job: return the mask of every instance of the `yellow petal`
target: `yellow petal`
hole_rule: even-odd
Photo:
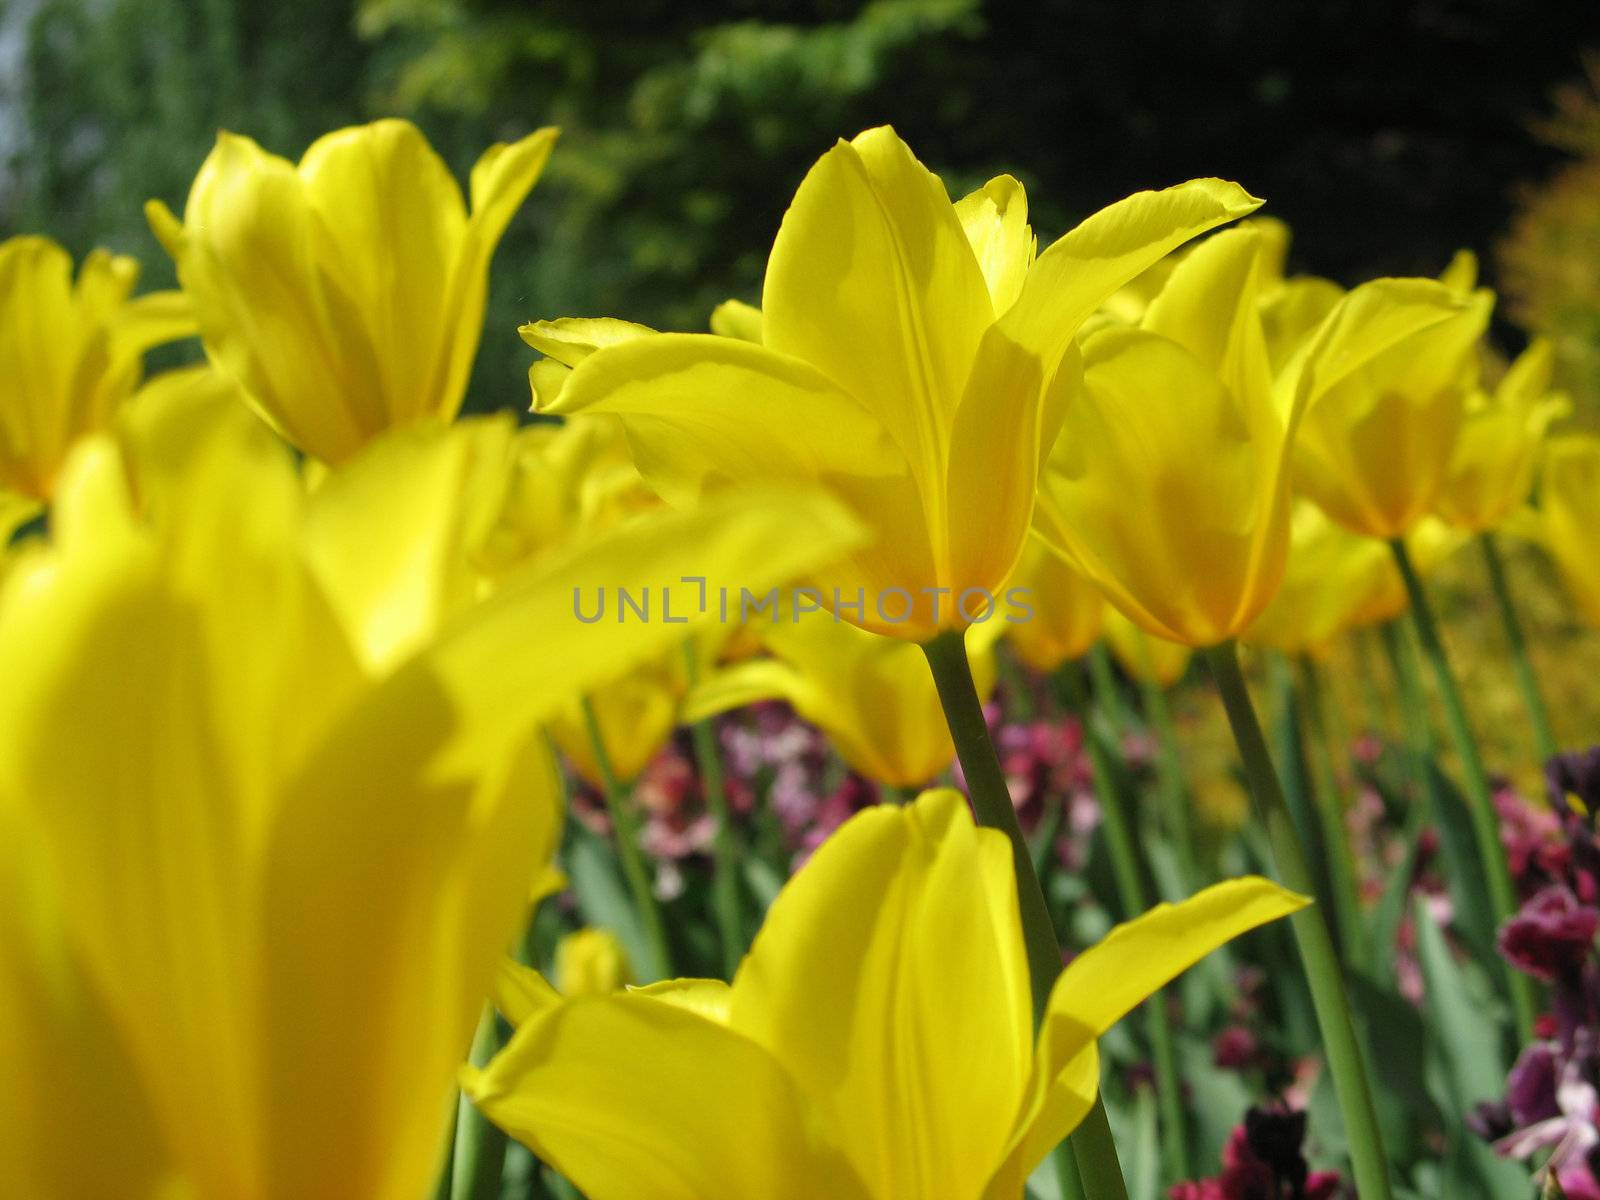
[[[1021,183],[1011,176],[1003,175],[990,180],[982,187],[956,202],[955,211],[976,257],[988,288],[995,314],[1004,313],[1017,299],[1035,255],[1037,240],[1029,224],[1026,192]]]
[[[566,553],[549,557],[507,577],[498,592],[449,623],[438,640],[397,672],[397,676],[418,673],[435,681],[450,698],[461,727],[486,742],[512,735],[550,716],[570,699],[620,675],[633,665],[678,644],[693,626],[718,620],[721,589],[736,597],[741,588],[763,592],[835,558],[859,536],[858,527],[833,503],[814,492],[772,488],[729,493],[688,513],[649,513]],[[618,588],[637,598],[648,591],[658,620],[619,619]],[[600,592],[609,597],[604,621],[584,621]],[[542,635],[530,643],[530,629]],[[508,655],[507,646],[526,649]]]
[[[891,128],[881,126],[833,147],[814,165],[797,190],[773,247],[763,290],[764,342],[772,349],[804,360],[865,405],[894,436],[927,488],[939,482],[951,419],[965,388],[980,338],[994,316],[987,285],[942,182],[922,165]],[[930,513],[930,524],[940,530],[942,514]]]
[[[471,199],[472,221],[483,243],[492,251],[513,216],[542,174],[559,135],[559,130],[553,127],[544,127],[512,143],[497,143],[484,152],[473,167],[469,183]]]
[[[632,974],[625,949],[616,934],[607,929],[590,927],[577,930],[562,937],[556,947],[554,959],[555,974],[563,994],[570,997],[589,995],[605,995],[624,989],[631,981]]]
[[[764,1046],[793,1076],[874,1196],[978,1195],[1006,1153],[1030,1066],[1031,1003],[1009,848],[993,831],[976,829],[959,793],[928,792],[909,807],[872,810],[854,817],[821,848],[779,896],[734,983],[730,1025]]]
[[[1375,280],[1353,290],[1339,303],[1279,379],[1279,402],[1299,425],[1295,454],[1296,483],[1342,525],[1365,536],[1388,538],[1404,533],[1435,503],[1462,420],[1472,348],[1489,316],[1487,299],[1466,303],[1440,283],[1420,280]]]
[[[1600,627],[1600,555],[1595,554],[1594,531],[1600,527],[1600,440],[1584,435],[1569,435],[1550,441],[1541,487],[1539,518],[1541,540],[1555,561],[1567,591],[1579,612],[1591,626]]]
[[[508,957],[502,959],[495,979],[492,997],[497,1009],[513,1027],[519,1027],[529,1019],[555,1008],[562,1002],[560,993],[538,972]]]
[[[614,415],[622,420],[640,474],[666,501],[685,508],[732,484],[754,481],[821,486],[842,499],[873,536],[867,546],[814,579],[828,601],[838,587],[847,602],[865,592],[864,614],[849,620],[911,641],[939,628],[929,617],[932,599],[919,591],[939,584],[921,496],[891,435],[873,415],[806,364],[763,347],[712,335],[661,334],[608,349],[582,362],[560,393],[553,412]],[[876,603],[888,589],[906,589],[916,607],[904,612],[895,602]]]
[[[526,1023],[485,1070],[465,1072],[461,1086],[487,1116],[574,1182],[592,1200],[705,1200],[709,1197],[761,1197],[773,1200],[807,1200],[819,1196],[866,1200],[869,1192],[817,1138],[816,1121],[798,1089],[772,1055],[741,1035],[680,1005],[633,995],[570,1001]]]
[[[1171,251],[1197,235],[1256,210],[1261,203],[1237,185],[1217,179],[1199,179],[1159,191],[1138,192],[1094,214],[1046,249],[1031,268],[1019,300],[1002,316],[1002,324],[1015,341],[1031,349],[1044,361],[1046,377],[1051,375],[1081,324],[1107,297]]]
[[[1194,248],[1174,270],[1146,313],[1141,327],[1178,342],[1214,373],[1220,382],[1244,404],[1270,407],[1272,380],[1265,340],[1258,312],[1266,238],[1259,230],[1249,226],[1221,231]]]
[[[265,855],[260,995],[263,1086],[263,1194],[289,1196],[411,1196],[425,1193],[437,1168],[452,1073],[466,1051],[498,963],[527,917],[528,879],[553,850],[562,805],[559,785],[542,738],[500,755],[488,753],[460,773],[436,765],[441,746],[456,734],[443,696],[424,687],[383,690],[332,733],[288,790]],[[335,1014],[363,1013],[365,1034],[356,1038]]]
[[[1114,608],[1108,607],[1105,613],[1105,640],[1119,664],[1132,678],[1153,681],[1163,687],[1170,687],[1179,681],[1187,671],[1192,655],[1191,647],[1166,639],[1149,635]]]
[[[711,315],[709,323],[712,332],[719,336],[730,337],[758,344],[763,341],[764,318],[760,308],[736,299],[730,299],[716,306]]]
[[[1098,1038],[1127,1013],[1205,955],[1240,934],[1306,907],[1310,901],[1256,876],[1219,883],[1178,904],[1161,904],[1139,917],[1120,925],[1069,963],[1052,990],[1038,1040],[1033,1109],[1020,1128],[1020,1166],[1025,1174],[1082,1119],[1094,1092],[1098,1065],[1084,1054]]]
[[[312,244],[330,317],[342,343],[341,353],[374,363],[383,419],[377,430],[432,414],[448,419],[454,416],[481,324],[481,294],[452,295],[468,221],[460,190],[446,166],[412,123],[389,119],[324,135],[307,150],[297,170],[315,218]],[[457,334],[464,328],[471,332],[465,346],[458,345]]]
[[[1281,471],[1284,434],[1265,396],[1254,407],[1233,396],[1196,357],[1177,343],[1145,331],[1107,329],[1087,343],[1083,394],[1075,399],[1046,473],[1037,526],[1042,537],[1068,555],[1125,615],[1155,635],[1195,646],[1215,645],[1241,631],[1268,600],[1282,572],[1288,537],[1288,498]]]
[[[557,320],[533,322],[519,327],[519,334],[526,343],[543,354],[568,367],[574,367],[597,350],[635,340],[656,332],[648,326],[612,318],[562,318]]]
[[[1260,877],[1247,877],[1218,883],[1177,904],[1160,904],[1137,918],[1121,924],[1070,963],[1053,988],[1039,1040],[1046,1058],[1065,1063],[1082,1043],[1101,1035],[1141,1002],[1214,949],[1242,933],[1306,907],[1311,901]]]
[[[70,949],[71,942],[43,868],[42,856],[6,797],[0,797],[0,903],[7,918],[0,925],[0,1097],[0,1156],[5,1163],[7,1186],[18,1194],[64,1200],[97,1200],[109,1196],[155,1197],[168,1170],[160,1128],[127,1049],[118,1036],[116,1021]],[[84,1130],[93,1130],[93,1153],[85,1153]]]
[[[445,620],[473,599],[478,582],[471,556],[487,522],[484,516],[505,486],[511,430],[510,420],[479,420],[440,429],[397,430],[376,440],[329,477],[313,496],[307,517],[305,554],[372,673],[403,658],[429,640]]]

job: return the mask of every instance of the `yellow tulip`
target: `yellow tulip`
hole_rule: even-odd
[[[1037,523],[1041,536],[1099,586],[1111,604],[1153,635],[1195,646],[1215,645],[1235,635],[1261,610],[1278,583],[1287,545],[1288,503],[1286,460],[1297,413],[1278,414],[1258,311],[1264,237],[1259,229],[1239,228],[1215,235],[1179,262],[1136,329],[1104,329],[1084,339],[1082,391],[1074,395],[1042,480]]]
[[[619,938],[609,930],[597,928],[585,928],[566,935],[557,943],[554,966],[555,977],[563,994],[570,997],[611,994],[631,984],[632,974],[626,952]]]
[[[1552,393],[1553,350],[1549,342],[1539,338],[1510,366],[1491,398],[1478,392],[1468,408],[1435,509],[1445,521],[1473,533],[1489,532],[1501,526],[1532,492],[1539,453],[1549,424],[1570,411],[1566,397]]]
[[[49,501],[68,453],[81,438],[104,428],[141,381],[143,352],[156,345],[193,334],[194,330],[187,304],[178,292],[159,292],[129,299],[140,270],[133,259],[96,250],[83,261],[74,283],[71,257],[47,238],[26,236],[0,242],[0,488],[37,502]]]
[[[875,535],[871,545],[813,581],[832,607],[861,627],[915,642],[972,623],[1014,568],[1027,537],[1037,483],[1035,466],[1053,440],[1074,363],[1072,335],[1103,299],[1179,243],[1253,209],[1258,203],[1235,185],[1206,179],[1130,197],[1089,219],[1036,257],[1022,187],[1003,176],[957,204],[891,129],[880,127],[838,144],[813,165],[791,203],[770,255],[762,299],[760,343],[715,335],[671,334],[632,338],[585,355],[553,399],[538,398],[547,411],[620,417],[645,480],[670,503],[681,504],[744,479],[819,481],[844,500]]]
[[[1354,534],[1331,521],[1314,503],[1302,499],[1295,506],[1290,553],[1284,579],[1275,597],[1241,638],[1244,642],[1268,646],[1290,654],[1321,654],[1340,635],[1350,630],[1386,621],[1405,612],[1410,603],[1390,549],[1383,543]],[[1461,546],[1466,537],[1433,518],[1423,518],[1406,538],[1411,559],[1424,574]]]
[[[1048,673],[1084,655],[1101,636],[1106,605],[1102,593],[1086,578],[1036,538],[1030,540],[1008,588],[1025,588],[1030,611],[1025,618],[1006,625],[1005,635],[1021,660],[1034,671]]]
[[[683,720],[692,722],[761,700],[781,699],[828,734],[833,747],[852,769],[879,783],[902,789],[927,784],[952,763],[955,751],[925,658],[915,645],[865,632],[822,611],[800,616],[787,609],[750,627],[773,656],[728,665],[701,684],[685,702]],[[997,617],[974,628],[965,641],[981,699],[992,693],[996,677],[991,648],[1002,630],[1002,619]]]
[[[491,146],[472,169],[470,215],[456,181],[414,125],[397,119],[329,133],[310,146],[297,166],[239,135],[223,133],[193,182],[182,223],[157,200],[146,206],[151,226],[176,262],[182,287],[193,299],[207,352],[220,369],[236,380],[261,413],[296,447],[327,462],[340,462],[389,427],[453,418],[460,407],[483,321],[490,257],[506,226],[541,173],[557,135],[547,127],[514,143]]]
[[[1580,615],[1590,625],[1600,629],[1600,439],[1591,435],[1569,434],[1549,440],[1541,479],[1538,510],[1530,514],[1522,530],[1533,535],[1553,558],[1568,593]]]
[[[682,629],[656,624],[585,626],[571,612],[574,587],[677,579],[689,567],[766,585],[812,568],[853,536],[838,507],[795,492],[736,498],[689,516],[662,516],[506,580],[491,598],[442,615],[427,638],[438,591],[415,580],[452,556],[435,554],[436,528],[405,528],[418,490],[458,529],[450,473],[401,443],[383,488],[366,456],[307,496],[286,452],[242,407],[150,455],[152,490],[109,441],[93,441],[71,461],[58,489],[50,547],[23,557],[0,595],[0,886],[9,917],[0,924],[0,1088],[7,1181],[32,1180],[28,1195],[146,1195],[145,1180],[198,1199],[421,1197],[435,1174],[453,1072],[464,1056],[499,957],[526,916],[530,883],[547,865],[559,825],[561,796],[537,725],[574,691],[599,684],[668,645]],[[468,431],[437,437],[447,466]],[[359,495],[379,510],[368,522],[350,519]],[[83,1130],[94,1130],[95,1154],[83,1154]]]
[[[1134,679],[1151,681],[1162,687],[1171,687],[1184,677],[1192,657],[1192,647],[1148,634],[1115,609],[1108,607],[1104,615],[1104,634],[1107,645],[1123,670]]]
[[[1433,507],[1444,485],[1476,374],[1475,346],[1485,329],[1493,299],[1486,291],[1467,297],[1438,282],[1417,280],[1375,280],[1348,293],[1284,370],[1305,405],[1295,451],[1295,483],[1338,523],[1363,536],[1388,539],[1403,535]]]
[[[616,996],[562,1000],[534,973],[507,968],[500,1002],[519,1027],[508,1047],[483,1070],[466,1072],[463,1086],[485,1113],[596,1200],[703,1200],[707,1197],[761,1197],[765,1200],[897,1200],[902,1197],[996,1200],[1019,1196],[1028,1172],[1085,1116],[1098,1087],[1097,1037],[1169,980],[1231,937],[1301,908],[1305,901],[1258,877],[1230,881],[1118,927],[1060,973],[1036,1038],[1010,847],[1002,833],[975,827],[960,794],[936,790],[905,807],[876,807],[849,820],[784,888],[732,983],[678,979]]]

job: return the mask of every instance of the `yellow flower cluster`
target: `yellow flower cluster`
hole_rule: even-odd
[[[634,973],[616,940],[589,935],[562,947],[560,992],[503,956],[557,876],[564,802],[550,741],[590,780],[631,780],[681,724],[778,697],[826,732],[849,767],[894,789],[920,788],[949,768],[964,735],[922,649],[962,637],[980,697],[993,686],[998,641],[1044,672],[1108,640],[1132,675],[1170,684],[1197,650],[1244,640],[1302,653],[1408,605],[1387,543],[1406,538],[1425,567],[1466,536],[1511,527],[1549,547],[1583,615],[1600,625],[1600,441],[1544,435],[1562,409],[1542,342],[1493,379],[1479,350],[1493,298],[1466,278],[1373,280],[1348,289],[1282,273],[1284,234],[1239,185],[1209,178],[1127,197],[1039,251],[1021,183],[1005,175],[956,200],[890,128],[872,129],[825,152],[801,182],[772,246],[760,306],[722,305],[706,333],[663,333],[616,319],[564,319],[528,324],[534,406],[565,425],[457,418],[481,331],[491,252],[553,152],[553,129],[487,151],[463,192],[414,126],[385,120],[327,135],[294,164],[227,133],[197,173],[182,220],[152,201],[149,220],[176,264],[182,292],[132,297],[136,265],[97,251],[80,266],[39,237],[0,243],[0,1156],[9,1195],[257,1200],[427,1196],[457,1074],[490,991],[517,1031],[501,1055],[462,1077],[467,1095],[596,1200],[936,1196],[1005,1200],[1095,1104],[1098,1036],[1210,949],[1307,901],[1261,878],[1226,881],[1127,921],[1061,971],[1040,966],[1025,859],[948,789],[858,815],[783,890],[734,978],[620,989]],[[198,333],[206,363],[141,381],[145,349]],[[706,598],[781,589],[777,613],[740,628]],[[654,595],[656,619],[585,618],[581,600]]]

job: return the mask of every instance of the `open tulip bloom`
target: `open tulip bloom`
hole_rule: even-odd
[[[644,479],[671,503],[681,504],[745,479],[819,481],[844,500],[873,533],[869,545],[814,581],[828,604],[852,624],[919,643],[983,618],[1020,557],[1033,513],[1038,464],[1053,442],[1076,365],[1073,337],[1079,326],[1112,292],[1189,238],[1253,210],[1259,203],[1234,184],[1205,179],[1130,197],[1094,215],[1037,256],[1022,187],[1004,176],[956,203],[891,129],[879,127],[833,147],[813,166],[796,193],[771,251],[763,292],[759,344],[738,337],[686,334],[632,337],[586,354],[543,409],[561,414],[610,414],[622,420]]]
[[[78,440],[106,428],[141,380],[145,350],[195,332],[187,300],[175,291],[129,298],[140,271],[134,259],[97,250],[85,258],[74,281],[72,259],[62,247],[43,237],[23,236],[0,242],[0,546],[7,540],[17,521],[7,521],[7,512],[25,517],[30,510],[7,502],[7,494],[37,504],[49,500],[67,456]]]
[[[448,509],[451,490],[412,447],[398,453],[408,469],[329,479],[309,498],[284,449],[240,406],[193,420],[129,471],[108,438],[90,443],[69,465],[58,493],[50,546],[22,555],[0,597],[0,966],[0,1153],[8,1194],[59,1197],[174,1195],[209,1200],[421,1198],[435,1176],[451,1087],[496,968],[549,869],[563,809],[539,723],[569,699],[684,637],[678,625],[585,626],[570,615],[575,586],[675,579],[689,569],[768,587],[815,568],[857,535],[837,504],[793,491],[651,517],[506,579],[491,598],[433,618],[436,526],[394,517]]]
[[[779,896],[733,982],[675,980],[613,996],[563,999],[533,972],[507,964],[498,1000],[518,1029],[508,1047],[483,1070],[468,1070],[462,1086],[488,1116],[564,1173],[593,1200],[705,1200],[710,1197],[1015,1200],[1032,1168],[1085,1117],[1099,1086],[1096,1039],[1133,1007],[1219,944],[1307,903],[1259,877],[1230,881],[1119,926],[1060,973],[1036,1034],[1010,849],[1002,834],[975,827],[960,794],[935,790],[906,807],[880,807],[855,816],[824,845]]]
[[[223,132],[192,185],[182,223],[157,200],[146,206],[151,226],[177,264],[180,283],[193,301],[207,353],[239,385],[265,418],[299,449],[327,462],[342,461],[384,430],[397,425],[450,420],[460,407],[482,327],[490,256],[509,222],[542,172],[557,135],[550,127],[486,151],[470,173],[471,213],[456,182],[420,132],[407,121],[384,120],[327,134],[310,147],[297,165],[265,151],[247,137]]]

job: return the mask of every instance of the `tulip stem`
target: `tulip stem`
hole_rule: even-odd
[[[642,926],[650,961],[640,965],[647,982],[670,978],[672,973],[670,949],[660,911],[640,847],[638,824],[624,789],[617,777],[591,701],[587,696],[581,702],[586,728],[602,784],[602,791],[624,875]]]
[[[1492,532],[1484,531],[1478,538],[1489,578],[1505,630],[1513,659],[1514,671],[1532,727],[1537,753],[1543,763],[1558,754],[1559,747],[1553,732],[1548,710],[1539,687],[1524,633],[1511,593],[1499,549]]]
[[[1325,714],[1324,691],[1317,664],[1308,656],[1302,655],[1297,663],[1305,726],[1304,748],[1312,763],[1312,802],[1319,818],[1328,866],[1329,883],[1341,945],[1346,962],[1362,972],[1370,970],[1371,957],[1367,944],[1365,920],[1357,886],[1355,862],[1349,839],[1345,806],[1333,761]]]
[[[1021,918],[1032,983],[1034,1022],[1041,1023],[1052,987],[1062,968],[1061,952],[1046,901],[1012,802],[973,680],[962,631],[947,631],[922,644],[967,784],[971,802],[979,824],[1004,832],[1011,844]],[[1088,1194],[1096,1200],[1126,1200],[1126,1188],[1101,1102],[1097,1099],[1095,1107],[1072,1137],[1073,1151]]]
[[[1149,908],[1148,896],[1124,802],[1123,772],[1118,769],[1111,735],[1102,722],[1097,725],[1089,696],[1075,670],[1064,672],[1069,702],[1080,723],[1102,819],[1102,826],[1125,921],[1135,919]],[[1187,1135],[1172,1031],[1164,994],[1159,991],[1150,996],[1144,1008],[1152,1054],[1162,1135],[1163,1167],[1168,1180],[1174,1183],[1188,1178]],[[1095,670],[1095,658],[1091,654],[1090,667],[1094,702],[1106,704],[1106,688],[1116,684],[1102,649],[1100,670]]]
[[[735,838],[713,723],[708,718],[695,724],[690,732],[705,804],[714,821],[712,899],[721,945],[724,977],[731,981],[737,971],[745,949],[738,869],[739,849]],[[685,641],[687,681],[691,689],[698,683],[699,663],[695,640]]]
[[[1467,717],[1464,701],[1439,634],[1437,622],[1403,540],[1394,539],[1389,543],[1407,590],[1413,624],[1425,655],[1431,664],[1450,736],[1464,775],[1469,810],[1495,922],[1501,924],[1512,916],[1518,907],[1505,850],[1501,844],[1492,788]],[[1506,971],[1520,1042],[1525,1043],[1532,1038],[1536,1004],[1531,978],[1510,968]]]
[[[1157,744],[1157,782],[1163,805],[1163,819],[1176,852],[1185,888],[1192,892],[1201,889],[1203,882],[1195,857],[1189,798],[1183,772],[1180,745],[1165,687],[1156,679],[1148,639],[1140,636],[1136,641],[1140,658],[1140,688],[1145,718]],[[1106,653],[1102,644],[1094,649],[1102,656]]]
[[[508,1142],[505,1133],[480,1113],[463,1093],[460,1097],[451,1168],[451,1200],[499,1200]],[[493,1007],[485,1006],[471,1049],[470,1060],[474,1066],[483,1067],[502,1048],[502,1041]]]
[[[1291,921],[1308,981],[1330,1071],[1346,1129],[1357,1193],[1365,1200],[1390,1200],[1391,1194],[1386,1158],[1365,1062],[1356,1035],[1340,965],[1324,915],[1313,906],[1294,914]],[[1313,894],[1312,880],[1295,825],[1267,747],[1232,640],[1202,651],[1218,686],[1253,795],[1264,823],[1280,883],[1301,894]]]

